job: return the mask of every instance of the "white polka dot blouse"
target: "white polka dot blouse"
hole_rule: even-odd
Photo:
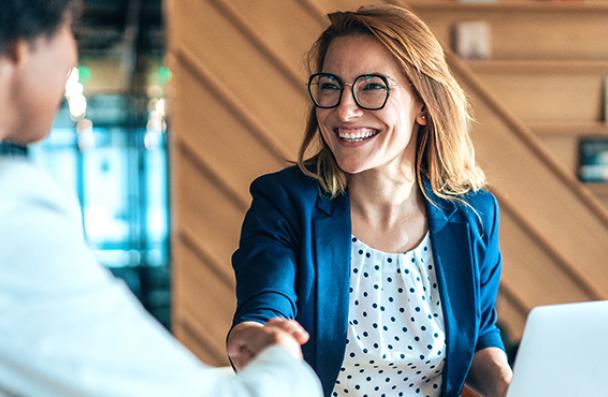
[[[387,253],[369,247],[355,237],[352,237],[352,257],[351,261],[348,327],[345,355],[332,395],[337,397],[354,396],[364,397],[417,396],[437,397],[441,394],[442,373],[446,354],[445,329],[431,246],[430,237],[428,231],[421,243],[410,251],[403,253]]]

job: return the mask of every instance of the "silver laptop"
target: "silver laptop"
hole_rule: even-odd
[[[523,336],[515,361],[513,380],[506,397],[608,397],[608,301],[591,302],[538,307],[532,310],[528,317]]]

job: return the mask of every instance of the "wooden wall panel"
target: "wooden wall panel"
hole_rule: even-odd
[[[529,145],[542,146],[541,142],[535,140],[525,142],[511,132],[508,126],[501,122],[479,97],[471,96],[477,122],[473,136],[480,162],[488,173],[492,186],[518,207],[524,213],[528,222],[547,236],[549,241],[563,253],[579,270],[586,281],[602,296],[608,296],[608,280],[603,258],[608,257],[608,230],[593,210],[589,211],[585,203],[579,199],[574,191],[565,188],[564,181],[540,158],[534,153]]]
[[[295,159],[309,105],[305,90],[304,55],[327,21],[322,13],[330,10],[358,8],[360,2],[352,0],[290,0],[286,1],[254,0],[209,0],[193,1],[167,0],[170,66],[173,72],[171,109],[172,119],[171,161],[174,270],[174,330],[179,339],[204,360],[215,365],[226,365],[224,341],[234,306],[234,283],[229,258],[237,246],[241,222],[250,199],[247,189],[254,176],[284,167],[287,159]],[[514,338],[520,337],[528,308],[538,304],[574,301],[608,296],[608,285],[603,258],[608,257],[606,226],[586,204],[578,198],[514,129],[514,124],[504,120],[477,91],[478,86],[469,84],[477,118],[474,135],[478,155],[503,206],[502,240],[505,268],[499,311],[501,320]],[[593,14],[572,18],[559,14],[546,14],[547,23],[568,25],[583,44],[572,53],[562,55],[560,46],[548,45],[542,49],[549,56],[598,58],[604,56],[604,48],[598,48],[597,35],[605,31]],[[555,34],[536,27],[540,14],[528,15],[514,10],[509,21],[521,28],[519,35],[537,35],[513,47],[510,27],[497,27],[497,55],[522,58],[533,55],[530,49],[555,38]],[[449,40],[449,25],[452,20],[477,15],[459,7],[442,14],[416,1],[421,14],[445,40]],[[568,108],[548,90],[540,100],[554,101],[555,109],[584,112],[568,119],[572,123],[598,120],[598,108]],[[580,96],[598,95],[596,75],[592,80],[563,81],[564,86],[583,92]],[[489,73],[485,84],[495,90],[514,90],[513,86],[529,84],[541,95],[540,79],[520,83],[504,84]],[[571,173],[572,157],[562,143],[547,137],[545,152],[562,153],[562,160]],[[554,113],[534,103],[534,113],[522,118],[543,123]],[[503,17],[491,12],[484,15],[497,21]],[[516,108],[520,103],[514,98],[515,114],[529,110]],[[543,144],[537,138],[533,146]]]
[[[502,211],[502,228],[510,232],[502,235],[501,242],[504,264],[502,282],[508,285],[512,294],[525,304],[526,311],[535,306],[549,304],[562,301],[569,302],[584,301],[590,298],[589,292],[574,278],[553,258],[542,245],[531,236],[511,215],[504,205]]]
[[[244,204],[249,202],[248,188],[251,181],[262,171],[267,172],[281,168],[285,163],[278,158],[279,154],[261,140],[246,122],[239,118],[239,113],[219,101],[217,93],[202,80],[196,76],[196,72],[184,65],[184,60],[174,62],[173,71],[177,76],[174,87],[177,92],[188,92],[189,96],[176,96],[172,104],[176,129],[180,131],[179,137],[183,145],[193,152],[208,165],[229,188],[238,193],[238,197]],[[191,90],[190,87],[200,87],[196,90]]]
[[[564,166],[572,176],[577,177],[578,157],[578,142],[580,137],[588,135],[608,137],[608,127],[603,121],[605,117],[603,92],[604,93],[605,78],[608,74],[608,62],[590,64],[582,62],[561,64],[554,62],[513,62],[510,69],[508,62],[490,62],[475,61],[471,65],[481,79],[503,104],[532,128],[538,135],[554,158]]]
[[[499,324],[506,333],[507,338],[515,343],[520,340],[524,329],[526,317],[525,312],[520,308],[515,305],[507,298],[503,287],[497,301],[497,308]]]
[[[379,0],[372,0],[363,2],[356,0],[334,0],[330,1],[320,0],[304,0],[314,5],[318,13],[319,11],[325,14],[330,12],[339,11],[352,11],[357,10],[360,6],[364,5],[383,4],[387,2]],[[324,16],[320,19],[326,22],[327,18],[323,15]]]
[[[551,153],[554,158],[562,164],[566,170],[574,176],[578,174],[577,167],[578,169],[578,142],[579,136],[573,134],[569,135],[549,135],[539,136],[545,146]]]
[[[451,0],[411,0],[408,2],[427,23],[445,45],[451,46],[453,38],[453,25],[460,21],[480,20],[488,22],[491,29],[492,56],[490,60],[472,61],[468,62],[501,102],[511,111],[538,132],[552,136],[542,137],[549,152],[575,176],[578,137],[587,134],[608,136],[608,129],[600,123],[607,117],[603,110],[603,93],[604,77],[608,75],[608,43],[604,38],[608,30],[608,2],[596,1],[551,3],[539,1],[503,1],[493,4],[479,6],[464,4]]]
[[[596,184],[587,184],[586,187],[588,189],[602,202],[608,207],[608,184],[604,183],[600,183]]]
[[[530,72],[532,73],[495,73],[485,72],[480,75],[484,83],[494,92],[504,105],[510,109],[519,117],[527,122],[550,121],[557,122],[561,121],[570,122],[592,122],[601,120],[603,116],[603,74],[561,73],[548,72],[544,73]]]
[[[513,8],[494,6],[455,5],[451,8],[434,7],[433,1],[420,0],[409,2],[419,16],[424,20],[443,43],[450,45],[452,36],[452,27],[456,22],[482,20],[490,23],[491,31],[492,59],[608,59],[608,45],[604,39],[608,34],[608,25],[605,18],[608,8],[602,7],[574,8],[567,10],[554,7],[554,11],[550,10],[551,5]]]
[[[305,67],[306,60],[305,55],[308,48],[318,36],[320,31],[325,25],[300,2],[296,1],[280,1],[276,2],[261,0],[216,0],[217,3],[228,9],[240,19],[249,25],[257,36],[266,43],[273,53],[283,61],[285,65],[289,66],[299,80],[303,88],[308,76]],[[290,18],[289,24],[276,22],[287,16],[297,16],[297,18]]]
[[[210,177],[198,166],[197,161],[181,149],[174,160],[178,165],[179,173],[176,177],[176,184],[181,187],[180,193],[175,198],[175,218],[180,223],[175,227],[177,234],[186,233],[212,260],[223,268],[226,273],[231,273],[230,257],[235,248],[235,244],[238,240],[243,213],[245,206],[239,206],[215,183],[215,179]]]
[[[213,1],[181,2],[176,17],[181,20],[177,33],[181,38],[176,53],[187,51],[198,63],[204,66],[217,83],[233,95],[240,112],[246,112],[276,137],[288,155],[296,153],[304,122],[308,103],[304,84],[289,80],[264,53],[260,52],[242,33],[237,27],[213,6]]]
[[[185,338],[187,346],[198,354],[203,356],[203,360],[214,365],[227,365],[227,360],[223,345],[235,306],[233,296],[234,282],[231,275],[228,281],[223,273],[218,273],[205,257],[198,250],[195,244],[181,235],[177,240],[174,247],[179,253],[178,260],[174,261],[174,274],[181,280],[180,291],[181,289],[179,319],[180,329],[186,328],[182,334]]]

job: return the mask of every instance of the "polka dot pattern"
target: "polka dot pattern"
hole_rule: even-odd
[[[435,397],[440,396],[446,347],[444,321],[433,261],[430,237],[428,233],[417,247],[405,253],[386,253],[369,247],[355,237],[352,237],[352,250],[348,328],[345,357],[332,393],[333,397],[358,396],[410,396]]]

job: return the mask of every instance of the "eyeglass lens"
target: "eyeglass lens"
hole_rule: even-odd
[[[352,84],[352,91],[356,104],[362,108],[370,110],[376,110],[382,108],[386,102],[389,94],[389,90],[386,79],[379,75],[369,74],[358,76]],[[344,88],[344,84],[337,76],[327,73],[321,73],[311,76],[309,82],[309,92],[315,105],[322,108],[330,108],[338,106],[340,102]]]

